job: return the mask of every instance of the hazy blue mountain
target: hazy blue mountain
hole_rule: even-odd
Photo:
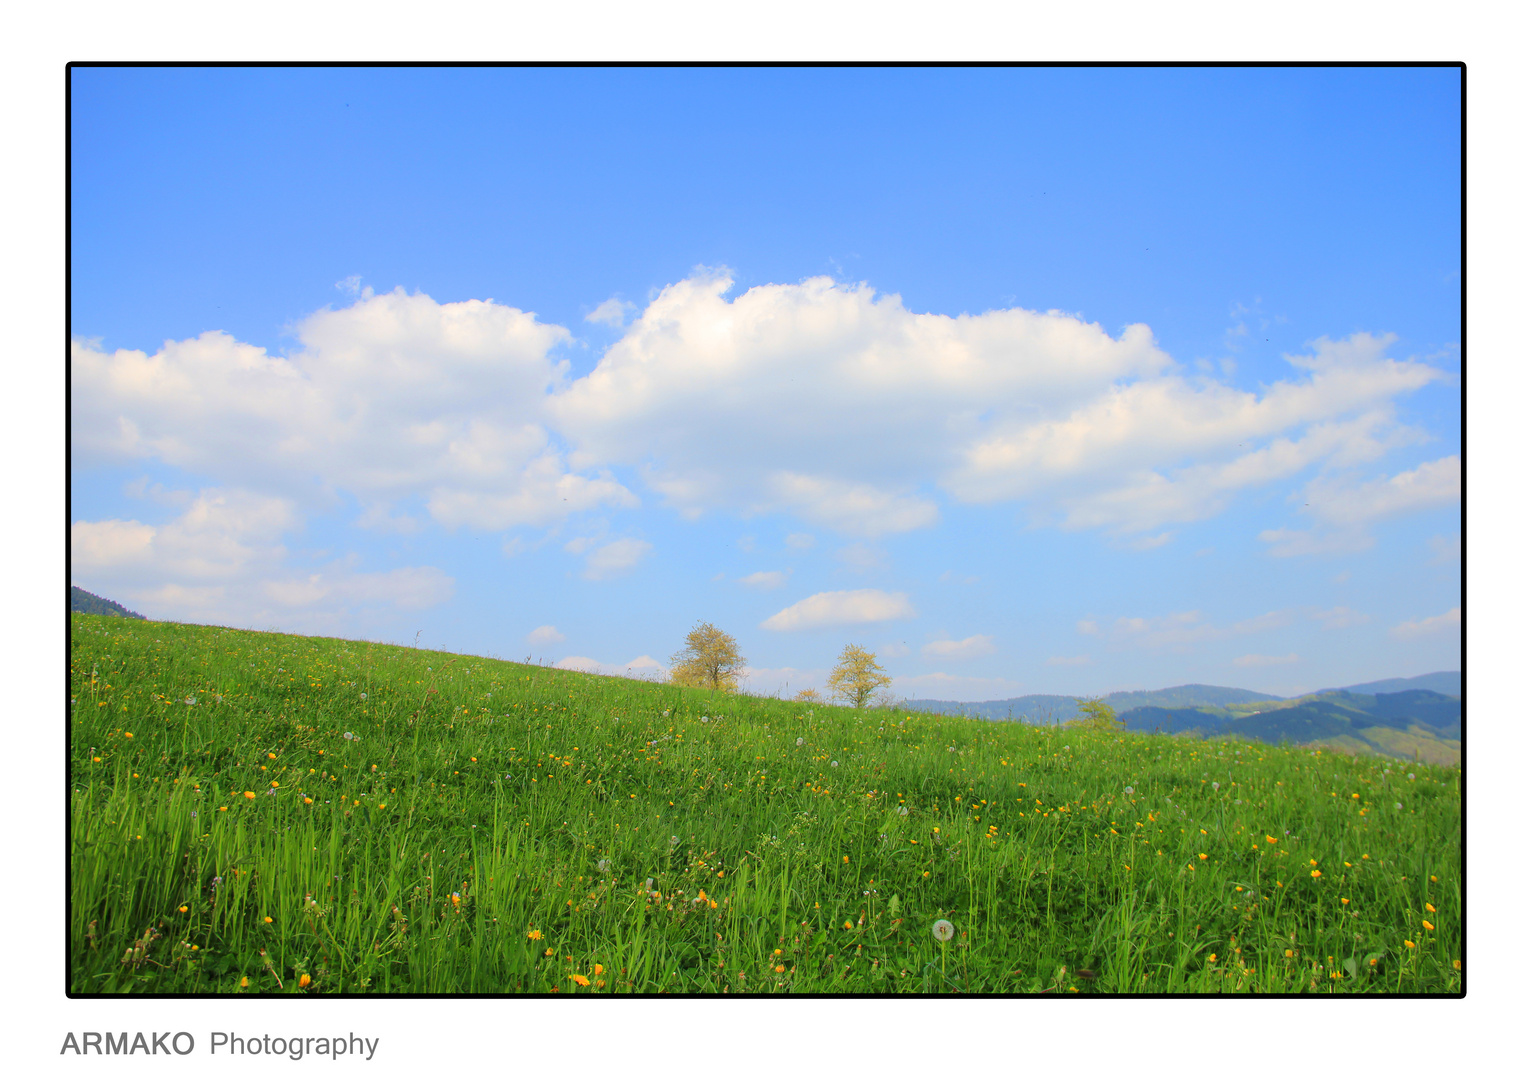
[[[1451,754],[1455,760],[1462,731],[1462,699],[1426,690],[1410,690],[1393,693],[1365,694],[1339,689],[1284,702],[1259,703],[1259,707],[1170,709],[1146,706],[1125,711],[1119,715],[1128,730],[1174,734],[1195,731],[1204,736],[1233,735],[1269,742],[1307,743],[1320,740],[1351,749],[1362,748],[1405,756],[1407,745],[1431,745],[1435,754]]]
[[[1285,700],[1277,696],[1249,690],[1200,684],[1187,684],[1155,691],[1122,691],[1107,695],[1104,699],[1118,713],[1135,708],[1150,707],[1173,709],[1204,707],[1216,707],[1253,702]]]
[[[70,599],[70,611],[88,614],[120,616],[141,619],[145,617],[124,607],[116,602],[100,597],[76,586],[71,586]]]
[[[1141,706],[1117,714],[1127,730],[1147,733],[1158,732],[1170,734],[1196,730],[1203,734],[1214,734],[1230,716],[1222,710],[1190,708],[1166,708],[1154,706]]]
[[[1341,688],[1353,692],[1371,694],[1386,694],[1411,690],[1425,690],[1456,697],[1462,697],[1462,673],[1458,671],[1432,673],[1410,678],[1393,678]]]
[[[1057,695],[1028,695],[1022,697],[974,703],[926,699],[904,701],[901,706],[913,711],[966,716],[995,720],[1024,719],[1032,723],[1055,723],[1064,721],[1076,715],[1076,698]]]
[[[905,701],[904,706],[912,710],[1004,720],[1024,718],[1033,723],[1050,723],[1063,722],[1077,715],[1076,698],[1059,695],[1029,695],[1020,697],[973,703],[922,699]],[[1155,691],[1119,691],[1105,696],[1104,700],[1119,714],[1131,709],[1146,707],[1177,709],[1266,701],[1272,702],[1284,699],[1250,690],[1195,684],[1189,684]]]

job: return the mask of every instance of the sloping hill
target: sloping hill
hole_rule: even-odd
[[[145,619],[143,615],[134,612],[113,601],[95,595],[76,586],[71,586],[70,597],[70,612],[100,615],[119,616],[137,619]]]

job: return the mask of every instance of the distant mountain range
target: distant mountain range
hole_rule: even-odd
[[[1286,699],[1249,690],[1193,684],[1152,691],[1117,692],[1103,697],[1129,730],[1210,737],[1241,737],[1272,743],[1320,744],[1354,753],[1379,753],[1440,763],[1458,763],[1462,745],[1462,673],[1439,672],[1407,679],[1388,679]],[[1033,695],[979,703],[909,700],[903,706],[918,711],[1045,724],[1063,722],[1077,715],[1076,699],[1055,695]]]
[[[70,611],[88,614],[118,616],[141,619],[145,617],[124,607],[116,602],[100,597],[76,586],[71,586],[70,595]]]

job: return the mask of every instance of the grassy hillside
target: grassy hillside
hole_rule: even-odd
[[[71,617],[69,986],[74,993],[809,993],[1461,992],[1460,773],[1324,752],[845,709],[698,691],[400,647],[78,615]],[[940,918],[955,928],[946,944],[930,933]]]

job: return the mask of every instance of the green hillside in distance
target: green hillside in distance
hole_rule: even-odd
[[[1285,742],[1324,746],[1353,753],[1377,753],[1444,764],[1456,764],[1460,761],[1462,730],[1462,699],[1424,690],[1408,690],[1395,693],[1363,694],[1340,689],[1281,702],[1252,702],[1217,708],[1172,709],[1145,707],[1128,710],[1119,716],[1129,731],[1194,734],[1204,737],[1236,737],[1274,744]]]
[[[1060,723],[1077,716],[1076,696],[1038,694],[976,703],[923,699],[905,701],[903,707],[915,711],[968,716],[999,720],[1024,719],[1032,723]],[[1158,690],[1144,691],[1118,691],[1105,696],[1104,700],[1118,713],[1137,708],[1150,707],[1173,709],[1223,706],[1240,703],[1283,700],[1276,696],[1249,690],[1200,684],[1187,684]]]
[[[71,586],[70,595],[70,611],[76,613],[127,617],[137,619],[145,619],[143,615],[129,610],[115,602],[98,596],[76,586]]]

